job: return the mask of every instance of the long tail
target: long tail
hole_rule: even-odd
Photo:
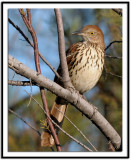
[[[57,97],[56,100],[53,105],[51,111],[51,117],[59,126],[63,126],[62,125],[64,119],[64,115],[66,111],[67,107],[67,102],[59,97]],[[52,135],[51,134],[50,130],[44,129],[44,130],[41,135],[41,146],[45,147],[48,146],[50,147],[54,145],[54,140]],[[57,135],[59,131],[60,130],[56,127],[55,127],[56,131]]]

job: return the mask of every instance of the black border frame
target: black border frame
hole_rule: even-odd
[[[52,159],[52,158],[56,159],[65,158],[63,159],[68,158],[77,159],[81,158],[86,159],[84,158],[97,159],[103,159],[108,158],[106,159],[115,158],[113,159],[124,158],[122,159],[129,158],[130,156],[130,152],[129,154],[130,148],[130,136],[129,117],[130,110],[129,105],[130,104],[129,97],[129,90],[130,86],[129,81],[130,83],[129,63],[130,56],[129,54],[130,48],[129,43],[130,45],[130,36],[129,38],[130,32],[130,2],[128,1],[119,1],[121,2],[116,1],[112,2],[106,1],[100,1],[102,2],[96,1],[88,1],[90,2],[83,1],[79,2],[69,1],[71,2],[65,1],[61,2],[57,1],[51,1],[39,2],[41,1],[35,2],[28,2],[30,1],[25,2],[21,1],[17,2],[13,1],[3,1],[5,2],[1,2],[1,158],[5,158],[9,159],[10,158],[14,158],[14,159],[18,158],[22,159],[23,158],[29,158],[33,159],[38,158],[38,159],[43,158]],[[64,156],[58,157],[38,157],[9,157],[3,156],[3,106],[4,108],[3,103],[3,8],[4,4],[21,4],[19,3],[32,4],[38,3],[45,4],[49,3],[56,4],[81,4],[79,3],[85,4],[89,4],[93,3],[98,4],[126,4],[127,6],[127,41],[127,54],[128,52],[127,59],[127,94],[127,103],[128,107],[127,114],[127,145],[128,143],[127,150],[127,157],[123,156],[123,157],[88,157],[73,157],[69,156],[65,157]]]

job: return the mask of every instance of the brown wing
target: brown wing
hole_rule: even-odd
[[[76,57],[79,52],[80,49],[79,49],[82,44],[83,43],[79,42],[74,44],[66,51],[67,61],[68,69],[70,69],[70,68],[74,62]],[[60,64],[57,71],[59,74],[60,76],[61,74],[61,69]],[[57,77],[55,75],[55,77],[54,81],[58,83],[59,83],[59,81]]]
[[[69,50],[67,50],[67,61],[69,71],[72,65],[73,67],[73,65],[76,60],[76,58],[80,50],[80,46],[83,44],[80,42],[73,44]]]

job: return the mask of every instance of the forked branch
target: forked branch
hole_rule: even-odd
[[[46,78],[40,74],[39,76],[34,70],[33,70],[29,68],[19,61],[13,57],[9,55],[8,58],[9,67],[12,66],[12,69],[15,68],[15,72],[23,76],[29,79],[30,78],[32,78],[30,79],[38,84],[38,85],[47,89],[58,96],[59,96],[66,100],[73,105],[79,110],[87,117],[98,127],[108,140],[112,142],[112,143],[116,149],[119,149],[121,144],[121,138],[119,135],[107,120],[106,120],[96,109],[94,113],[94,106],[86,101],[79,95],[74,91],[75,92],[68,91],[70,90],[65,89],[56,83]]]
[[[24,22],[28,29],[31,34],[33,41],[34,45],[34,49],[35,63],[38,76],[40,73],[41,75],[41,70],[39,60],[39,55],[38,44],[36,35],[31,23],[31,16],[30,9],[27,9],[27,18],[26,15],[23,9],[19,9],[19,11]],[[53,137],[55,141],[56,146],[58,151],[61,151],[61,148],[59,140],[54,127],[51,120],[49,119],[50,115],[49,111],[46,97],[45,92],[43,87],[40,87],[41,96],[43,104],[43,108],[44,107],[46,112],[48,116],[47,115],[47,120],[52,133]]]

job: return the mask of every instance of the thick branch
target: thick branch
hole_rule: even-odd
[[[66,59],[65,48],[64,33],[63,26],[62,17],[60,9],[55,9],[56,20],[57,22],[58,38],[59,47],[60,63],[62,71],[62,75],[63,81],[62,79],[65,88],[69,87],[73,87],[71,83],[68,71],[68,68]]]
[[[29,79],[30,78],[40,86],[46,88],[52,92],[68,101],[68,102],[72,104],[79,110],[87,117],[99,128],[109,141],[111,141],[116,149],[119,149],[121,144],[121,139],[117,132],[115,130],[105,118],[104,118],[96,109],[94,113],[94,106],[90,104],[76,93],[77,92],[72,92],[68,90],[63,88],[54,82],[46,78],[40,74],[39,75],[33,70],[29,68],[19,61],[13,57],[9,55],[8,58],[9,58],[8,60],[9,66],[12,66],[12,68],[15,68],[16,73],[18,69],[19,73],[17,73]]]

